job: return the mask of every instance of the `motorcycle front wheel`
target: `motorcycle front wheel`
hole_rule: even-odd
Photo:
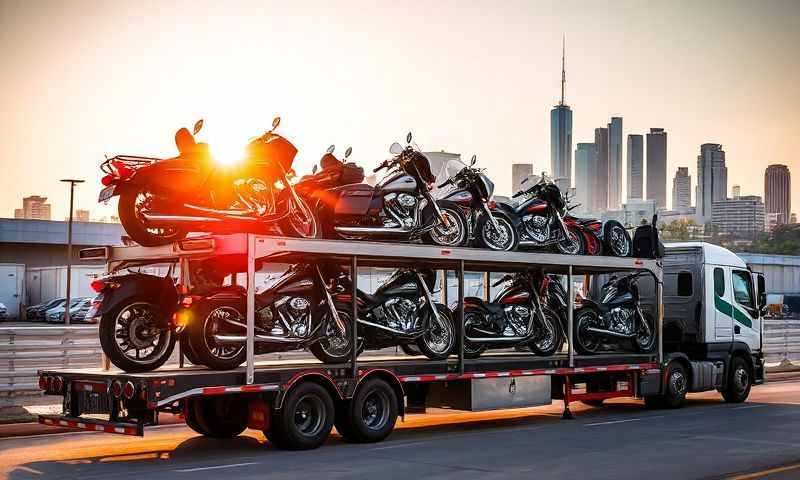
[[[317,216],[305,199],[299,196],[297,202],[290,196],[286,203],[287,206],[290,210],[287,217],[282,221],[281,230],[284,235],[297,238],[306,238],[310,239],[322,237],[322,230],[320,222]]]
[[[146,247],[152,247],[171,243],[183,239],[187,233],[176,227],[167,228],[150,228],[145,225],[142,216],[141,211],[149,200],[151,195],[149,192],[132,189],[123,189],[118,202],[118,211],[121,224],[128,235],[137,243]]]
[[[558,325],[559,322],[555,312],[547,308],[543,309],[544,325],[539,326],[542,330],[533,340],[528,343],[529,349],[535,354],[541,356],[551,356],[558,352],[563,342],[560,341],[561,334]]]
[[[592,327],[600,328],[600,317],[598,312],[592,307],[582,307],[575,312],[574,316],[575,330],[574,328],[575,338],[575,348],[578,353],[583,354],[593,354],[597,352],[602,345],[602,338],[597,334],[587,330]]]
[[[163,365],[170,357],[174,348],[176,337],[173,330],[159,325],[159,306],[142,300],[134,299],[114,308],[102,316],[99,327],[99,338],[103,351],[115,366],[127,372],[136,373],[151,371]]]
[[[451,313],[449,309],[443,305],[436,305],[439,319],[438,323],[431,314],[429,309],[427,313],[431,321],[428,329],[417,341],[417,346],[422,353],[431,360],[440,360],[445,359],[449,356],[456,344],[456,339],[455,330]]]
[[[468,241],[468,232],[466,218],[457,205],[448,202],[438,202],[443,217],[447,220],[448,226],[442,225],[438,219],[434,219],[436,226],[429,232],[425,236],[426,243],[446,247],[456,247],[465,246]]]
[[[496,251],[512,251],[516,249],[519,242],[519,236],[517,231],[512,224],[506,217],[499,215],[493,215],[497,225],[497,229],[493,223],[486,215],[482,215],[479,219],[476,226],[476,240],[479,247],[485,248]]]
[[[319,341],[311,345],[309,349],[314,356],[322,362],[327,364],[342,363],[349,361],[352,355],[352,315],[345,309],[337,309],[337,314],[340,320],[345,325],[345,331],[343,334],[336,325],[331,313],[327,307],[323,307],[323,312],[316,321],[322,324],[322,336]],[[359,348],[359,354],[363,348]]]
[[[560,242],[556,245],[556,249],[560,254],[575,255],[581,255],[585,253],[585,246],[582,234],[576,227],[567,227],[568,239]]]
[[[655,349],[657,337],[655,331],[655,323],[653,317],[648,313],[643,313],[644,321],[647,322],[647,329],[640,321],[638,324],[636,335],[633,340],[633,344],[636,351],[640,353],[650,353]]]

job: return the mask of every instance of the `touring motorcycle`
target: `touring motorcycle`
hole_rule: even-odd
[[[447,358],[456,344],[456,333],[451,312],[445,305],[435,302],[432,292],[436,281],[435,271],[428,269],[401,268],[397,270],[371,294],[358,290],[356,302],[358,313],[358,336],[364,340],[362,347],[369,350],[397,346],[414,345],[408,353],[415,354],[421,353],[430,359],[439,360]],[[337,303],[340,317],[351,319],[351,286],[349,277],[343,273],[337,283],[348,287],[333,296]]]
[[[455,187],[439,196],[441,199],[453,202],[461,207],[464,211],[469,223],[471,235],[474,239],[477,246],[498,251],[514,251],[519,243],[519,235],[511,219],[504,211],[496,209],[492,198],[494,190],[494,184],[484,172],[483,169],[475,168],[476,156],[473,155],[469,166],[457,161],[461,168],[444,182],[438,185],[439,189],[449,186]],[[452,168],[454,164],[447,167]]]
[[[464,353],[467,358],[476,358],[488,348],[509,347],[524,345],[537,355],[550,356],[557,352],[563,342],[557,313],[541,302],[539,286],[536,282],[536,274],[532,270],[503,276],[491,286],[508,283],[490,303],[478,297],[464,297]]]
[[[436,177],[432,174],[428,159],[417,149],[411,146],[411,133],[406,138],[408,144],[405,148],[395,142],[389,150],[395,156],[376,167],[374,173],[386,168],[389,173],[377,185],[359,184],[346,185],[328,191],[331,195],[319,202],[315,208],[323,222],[323,229],[325,237],[351,239],[384,239],[415,240],[420,239],[432,244],[452,247],[465,245],[468,240],[468,231],[465,218],[458,205],[446,200],[435,200],[430,192]]]
[[[183,239],[190,230],[220,233],[248,231],[255,233],[274,233],[305,238],[317,238],[320,229],[317,218],[304,200],[297,194],[289,180],[292,166],[297,150],[288,140],[274,132],[281,120],[276,117],[270,130],[249,142],[246,158],[242,164],[228,168],[218,167],[213,160],[206,143],[196,143],[195,136],[202,127],[202,119],[196,123],[192,134],[184,127],[174,135],[179,156],[164,160],[154,158],[119,155],[105,161],[101,166],[105,188],[100,193],[99,202],[106,202],[114,196],[119,196],[118,210],[120,220],[128,235],[136,242],[144,246],[155,246]]]
[[[540,180],[527,189],[514,193],[513,198],[524,197],[515,204],[497,202],[497,208],[506,212],[519,232],[520,239],[519,244],[520,248],[554,248],[559,252],[565,254],[581,254],[600,255],[604,250],[615,256],[628,256],[631,252],[631,237],[620,223],[612,220],[604,224],[596,219],[582,219],[573,216],[568,212],[579,205],[569,205],[568,197],[564,196],[557,185],[543,174]]]
[[[641,308],[637,278],[645,272],[639,272],[621,277],[612,276],[601,288],[601,299],[600,303],[587,299],[582,299],[581,307],[574,312],[576,349],[579,353],[586,354],[594,353],[603,348],[609,343],[631,342],[635,350],[642,353],[652,352],[656,345],[656,328],[653,316]]]

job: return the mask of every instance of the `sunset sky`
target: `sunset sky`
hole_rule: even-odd
[[[573,143],[593,141],[593,128],[606,125],[612,115],[624,117],[624,135],[663,126],[668,132],[668,200],[675,168],[688,165],[694,188],[700,143],[721,143],[727,154],[729,188],[740,183],[743,194],[763,195],[763,173],[769,163],[787,163],[793,176],[793,212],[800,208],[800,1],[579,1],[438,1],[210,2],[197,1],[129,2],[23,1],[0,1],[0,180],[0,216],[11,216],[25,195],[40,194],[51,198],[54,220],[67,216],[67,187],[57,181],[67,176],[86,179],[76,196],[76,208],[89,208],[95,217],[116,213],[112,206],[97,206],[101,174],[98,168],[104,154],[174,155],[173,131],[204,117],[205,127],[199,138],[220,152],[234,151],[270,126],[273,115],[283,117],[279,130],[300,148],[295,167],[301,173],[308,171],[331,142],[339,153],[352,144],[353,159],[369,169],[388,156],[388,146],[411,130],[422,149],[474,154],[498,184],[497,194],[509,194],[512,163],[533,162],[537,171],[549,168],[549,111],[559,98],[561,37],[567,35],[567,102],[574,111]]]

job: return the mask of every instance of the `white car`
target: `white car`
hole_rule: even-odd
[[[50,309],[45,312],[44,319],[47,323],[64,323],[65,306],[62,305],[57,307]],[[71,300],[70,305],[70,313],[71,315],[78,310],[77,308],[86,300],[83,298],[76,298]]]
[[[0,320],[4,320],[8,319],[8,311],[6,306],[2,303],[0,303]]]

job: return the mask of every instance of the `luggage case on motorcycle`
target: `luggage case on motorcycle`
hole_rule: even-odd
[[[650,225],[642,225],[636,228],[633,238],[633,256],[640,258],[664,258],[664,245],[660,240],[657,228],[657,216],[654,216]]]
[[[340,185],[345,185],[350,184],[359,183],[363,182],[365,177],[363,168],[354,163],[348,163],[343,164],[339,182]]]

